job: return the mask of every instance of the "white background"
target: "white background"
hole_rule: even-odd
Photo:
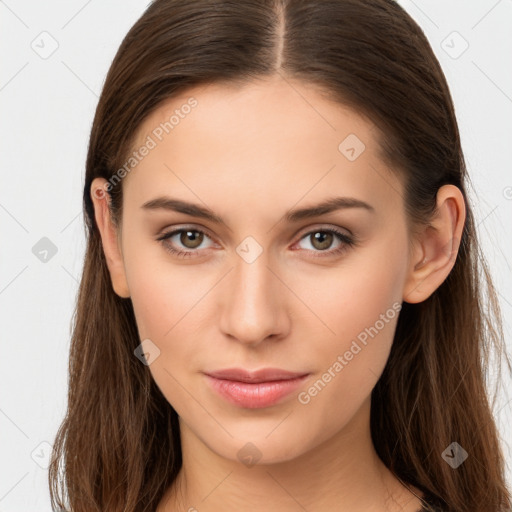
[[[1,72],[0,77],[1,132],[0,209],[0,314],[5,330],[1,332],[2,352],[0,359],[0,512],[50,511],[47,472],[43,467],[51,444],[65,411],[67,387],[67,362],[72,314],[81,268],[85,242],[81,201],[88,136],[104,77],[123,37],[145,9],[147,2],[132,0],[75,0],[42,2],[0,1]],[[471,192],[480,236],[499,292],[509,350],[512,344],[512,274],[511,270],[512,210],[512,64],[512,0],[401,0],[403,6],[425,31],[446,75],[454,99],[466,159],[474,188]],[[509,467],[512,460],[512,443],[510,397],[503,391],[495,411]],[[31,250],[42,237],[49,238],[58,251],[44,264]],[[42,45],[49,50],[53,39],[59,44],[55,52],[43,60],[31,46]],[[457,58],[452,58],[463,49],[464,39],[470,46]],[[504,383],[510,390],[510,378]]]

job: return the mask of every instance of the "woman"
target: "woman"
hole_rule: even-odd
[[[155,0],[125,37],[106,78],[91,132],[84,191],[88,242],[71,346],[68,412],[56,438],[49,478],[53,504],[75,511],[312,510],[414,512],[424,510],[496,512],[511,509],[503,473],[504,462],[486,390],[484,369],[489,348],[503,349],[496,296],[477,243],[474,218],[466,197],[466,172],[453,105],[444,75],[421,29],[392,0],[280,1],[216,1]],[[484,314],[482,284],[487,285],[493,317]]]

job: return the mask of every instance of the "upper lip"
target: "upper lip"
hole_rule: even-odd
[[[294,372],[276,368],[266,368],[254,371],[237,368],[231,368],[208,372],[204,372],[209,376],[220,379],[251,383],[257,383],[282,380],[288,380],[304,376],[308,374],[307,372]]]

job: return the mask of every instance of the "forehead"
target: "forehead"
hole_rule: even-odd
[[[128,175],[123,184],[129,194],[142,201],[152,194],[180,189],[190,198],[233,199],[233,194],[243,202],[258,194],[273,198],[279,202],[295,203],[303,195],[323,197],[334,190],[344,195],[371,197],[385,206],[391,195],[396,202],[396,191],[400,184],[388,172],[378,156],[377,129],[371,122],[346,106],[330,101],[313,85],[279,78],[246,84],[211,84],[195,87],[161,104],[140,126],[133,149],[137,150],[150,140],[152,148]]]
[[[315,147],[322,142],[337,149],[339,142],[350,133],[357,135],[365,144],[368,151],[374,150],[374,134],[376,127],[360,114],[345,106],[329,99],[314,85],[289,79],[284,80],[278,77],[245,84],[223,83],[214,83],[197,86],[163,102],[139,127],[136,145],[141,143],[147,135],[157,131],[165,138],[170,134],[176,139],[182,131],[194,131],[197,137],[218,135],[218,142],[247,149],[263,142],[268,146],[271,140],[281,143],[294,139],[299,141],[307,137]]]

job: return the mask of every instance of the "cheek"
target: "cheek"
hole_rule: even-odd
[[[345,257],[335,266],[309,273],[297,268],[292,268],[288,271],[287,280],[294,283],[294,291],[310,309],[297,322],[303,322],[302,329],[316,325],[323,329],[323,337],[325,342],[320,345],[328,349],[334,345],[341,350],[345,344],[358,337],[364,340],[366,331],[377,324],[378,332],[382,331],[382,343],[389,345],[392,339],[393,323],[401,304],[406,265],[403,254],[407,254],[406,247],[406,240],[400,232],[391,236],[383,237],[367,247],[356,249]]]
[[[141,340],[150,339],[159,350],[159,355],[149,367],[155,381],[169,401],[174,404],[184,394],[178,383],[183,383],[194,373],[202,369],[201,362],[207,349],[209,335],[205,335],[205,330],[213,328],[212,319],[208,316],[211,308],[212,291],[218,279],[217,274],[207,268],[200,270],[194,265],[174,265],[162,249],[127,246],[126,252],[126,273],[139,335]]]
[[[157,243],[150,241],[137,243],[135,236],[131,239],[127,238],[124,250],[126,275],[139,331],[141,337],[164,341],[172,338],[173,330],[181,324],[190,321],[189,314],[207,290],[207,286],[214,276],[209,276],[203,272],[202,278],[199,274],[196,267],[192,265],[175,265],[162,247]]]
[[[334,416],[342,423],[353,414],[371,392],[382,372],[389,356],[402,303],[402,290],[406,266],[402,255],[406,253],[405,239],[395,237],[392,242],[386,241],[345,261],[337,270],[326,273],[324,277],[317,275],[314,283],[302,280],[295,280],[302,286],[302,293],[308,293],[308,303],[316,306],[316,314],[331,330],[317,346],[315,357],[319,374],[316,379],[304,392],[298,402],[315,410],[315,414],[326,421]],[[324,417],[327,410],[329,417]]]
[[[318,372],[301,391],[297,398],[297,407],[301,415],[307,423],[309,432],[321,432],[322,438],[328,438],[350,423],[364,403],[368,401],[372,391],[380,377],[388,359],[402,302],[391,303],[384,295],[374,293],[362,298],[347,300],[344,308],[339,308],[328,318],[337,335],[328,343],[318,344],[323,349],[310,354],[315,360]],[[362,286],[358,290],[362,293],[372,289]]]
[[[196,328],[204,323],[201,298],[205,293],[203,289],[205,284],[204,279],[193,279],[191,274],[179,269],[172,271],[168,265],[142,265],[128,268],[131,297],[139,335],[141,340],[150,339],[158,349],[158,356],[148,367],[156,384],[168,401],[181,416],[190,406],[190,396],[183,390],[189,387],[188,380],[197,365],[196,360],[202,351],[193,340],[200,339],[196,335]]]
[[[178,273],[171,278],[166,274],[152,275],[152,271],[148,270],[130,284],[131,298],[140,335],[148,338],[152,338],[163,341],[172,337],[173,331],[181,322],[187,322],[186,316],[198,299],[198,290],[190,283],[180,279]]]

